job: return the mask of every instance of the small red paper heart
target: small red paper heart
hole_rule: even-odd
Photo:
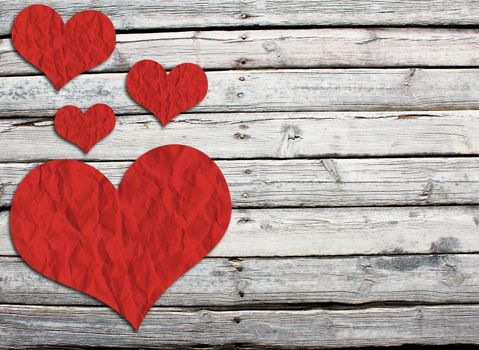
[[[131,69],[127,77],[127,90],[132,98],[151,112],[165,125],[176,116],[186,110],[190,109],[201,101],[206,95],[208,88],[208,82],[206,74],[198,65],[190,63],[184,63],[177,66],[168,74],[161,65],[154,61],[150,60],[144,60],[135,64]]]
[[[21,182],[12,201],[10,222],[12,239],[18,252],[31,267],[47,277],[92,296],[108,305],[126,318],[137,330],[145,315],[154,303],[170,285],[205,256],[221,239],[229,224],[231,212],[231,200],[227,184],[220,170],[210,158],[196,149],[181,145],[168,145],[151,150],[136,160],[126,172],[117,191],[107,178],[94,168],[80,161],[68,160],[57,160],[49,161],[33,169]]]
[[[50,80],[57,90],[61,89],[66,83],[78,75],[100,64],[110,56],[115,48],[116,40],[115,28],[107,16],[97,11],[85,11],[75,14],[65,25],[62,19],[54,9],[44,5],[32,5],[24,9],[17,15],[12,28],[12,42],[15,48],[25,59],[43,72]]]
[[[83,113],[78,107],[70,105],[63,107],[56,113],[54,124],[56,132],[65,139],[77,145],[86,153],[98,142],[105,137],[114,129],[116,122],[115,114],[109,106],[104,104],[96,104],[89,108],[87,112]]]

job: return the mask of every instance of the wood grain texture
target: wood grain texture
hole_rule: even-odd
[[[373,302],[458,303],[479,303],[479,275],[476,270],[479,263],[479,255],[404,255],[383,257],[288,258],[263,259],[249,258],[238,260],[215,258],[204,259],[184,275],[157,301],[156,305],[169,306],[228,306],[248,305],[289,304],[326,303],[357,304]],[[0,304],[95,305],[99,303],[87,296],[60,285],[34,272],[20,260],[15,258],[0,258]]]
[[[413,344],[479,344],[479,141],[479,29],[479,1],[311,0],[288,1],[280,0],[177,0],[45,1],[66,19],[81,10],[96,9],[109,15],[119,32],[117,48],[108,61],[72,81],[58,94],[46,78],[13,51],[9,33],[15,14],[33,1],[0,1],[0,348],[50,347],[229,348],[327,348]],[[160,298],[137,334],[117,314],[87,296],[53,282],[30,270],[16,254],[9,235],[8,211],[15,188],[31,168],[49,159],[70,158],[89,161],[117,185],[131,161],[156,146],[178,142],[196,147],[216,159],[230,186],[234,207],[231,224],[223,240],[210,255],[181,278]],[[206,69],[210,84],[207,99],[165,127],[129,98],[125,90],[125,73],[139,59],[155,59],[170,69],[181,62],[194,62]],[[119,117],[115,131],[86,155],[57,136],[51,126],[56,109],[71,103],[85,109],[96,103],[108,103]]]
[[[439,204],[472,204],[479,203],[479,164],[475,157],[439,158],[320,159],[264,160],[224,160],[216,162],[225,176],[231,193],[233,207],[239,208],[258,207],[299,207],[322,206],[422,205]],[[13,193],[21,179],[38,164],[34,163],[0,163],[0,206],[9,206]],[[105,174],[116,187],[131,162],[97,162],[91,164]]]
[[[4,305],[0,307],[0,317],[3,325],[0,329],[0,341],[4,346],[17,347],[33,346],[38,344],[53,345],[76,344],[80,346],[155,347],[167,347],[195,345],[206,346],[220,346],[240,344],[248,346],[329,348],[372,345],[385,346],[408,344],[436,344],[461,343],[466,344],[479,342],[479,305],[426,306],[328,310],[324,309],[298,310],[254,310],[232,311],[186,310],[170,308],[153,308],[147,316],[138,333],[134,333],[129,326],[112,311],[107,308],[22,306]]]
[[[368,255],[450,253],[479,253],[479,208],[474,206],[440,207],[377,207],[349,208],[249,209],[233,210],[232,218],[227,232],[216,248],[208,255],[211,257],[266,257]],[[10,239],[9,220],[9,211],[2,211],[0,215],[0,255],[13,257],[17,254]]]
[[[203,112],[323,111],[423,110],[454,109],[479,109],[479,69],[417,69],[351,69],[224,71],[208,72],[209,88],[207,97],[190,111]],[[3,77],[0,81],[0,117],[33,116],[50,116],[55,114],[57,109],[67,104],[73,104],[85,109],[96,103],[107,103],[118,114],[131,114],[145,111],[128,96],[125,87],[126,73],[110,73],[106,74],[83,74],[66,85],[58,94],[44,76]]]
[[[280,0],[254,0],[250,1],[230,0],[210,0],[206,1],[180,0],[163,1],[147,0],[134,1],[124,0],[114,0],[106,2],[98,2],[86,0],[74,0],[67,3],[60,0],[50,0],[42,2],[56,9],[66,20],[78,11],[89,9],[99,10],[110,16],[117,30],[146,29],[159,29],[230,26],[272,26],[337,25],[381,25],[432,24],[436,25],[471,24],[479,24],[479,5],[475,0],[451,2],[446,0],[431,0],[427,1],[363,0],[358,1],[336,0],[313,1],[307,0],[292,1]],[[25,0],[21,2],[2,0],[0,4],[0,35],[9,34],[15,15],[27,5],[38,3],[34,0]]]
[[[127,72],[137,62],[143,59],[151,59],[160,62],[165,68],[169,69],[183,62],[193,62],[207,70],[234,69],[348,67],[441,66],[477,66],[479,62],[477,56],[479,48],[479,31],[475,29],[411,28],[324,28],[301,30],[291,29],[271,30],[204,31],[127,34],[118,35],[116,48],[110,59],[91,71],[98,72]],[[38,70],[24,60],[14,49],[9,38],[0,41],[0,54],[2,61],[0,68],[0,75],[7,76],[31,74],[41,74]]]
[[[164,127],[151,115],[139,115],[118,117],[115,129],[109,136],[94,147],[87,155],[57,135],[54,130],[52,119],[22,118],[0,119],[0,162],[66,158],[90,160],[133,160],[154,147],[167,144],[186,144],[200,149],[211,157],[217,159],[278,158],[353,156],[447,155],[479,155],[479,111],[470,111],[363,112],[217,113],[182,114]]]

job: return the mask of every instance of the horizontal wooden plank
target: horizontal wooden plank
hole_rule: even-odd
[[[399,301],[437,303],[479,303],[479,275],[476,270],[479,263],[479,255],[405,255],[401,256],[323,258],[271,258],[267,259],[247,258],[240,260],[231,260],[219,258],[205,259],[185,274],[157,301],[157,305],[166,306],[217,306],[316,303],[329,303],[358,304],[372,302],[395,302]],[[99,304],[91,298],[56,283],[34,272],[20,260],[16,258],[0,258],[0,303],[62,305],[94,305]]]
[[[353,69],[226,71],[218,71],[208,72],[209,92],[205,99],[190,111],[204,112],[291,111],[331,111],[354,110],[358,111],[393,110],[479,109],[479,69],[415,69]],[[86,109],[95,103],[105,103],[111,106],[117,114],[131,114],[145,111],[128,96],[125,87],[126,73],[109,73],[107,74],[86,74],[78,76],[57,94],[45,76],[4,77],[0,79],[0,116],[5,117],[28,116],[47,116],[54,115],[59,107],[70,103]]]
[[[243,208],[252,207],[297,207],[320,206],[362,206],[395,205],[458,204],[472,204],[479,203],[479,164],[476,157],[437,158],[326,159],[256,160],[228,160],[216,161],[226,178],[231,192],[233,207]],[[0,163],[0,206],[9,206],[13,193],[21,179],[37,164],[33,163]],[[118,183],[131,162],[98,162],[92,164],[105,174],[115,186]]]
[[[296,1],[258,0],[248,1],[226,0],[211,0],[198,2],[191,0],[175,0],[165,1],[143,0],[139,1],[115,0],[105,3],[82,0],[74,0],[67,3],[60,0],[46,0],[42,2],[55,8],[66,20],[78,11],[92,9],[100,10],[110,16],[117,30],[144,29],[157,29],[230,26],[260,26],[279,25],[283,26],[318,25],[379,25],[432,24],[436,25],[459,24],[479,24],[479,4],[475,1],[460,1],[452,2],[445,0],[413,1],[378,0],[344,1],[331,0],[315,1],[302,0]],[[2,0],[0,4],[0,36],[9,33],[15,15],[28,4],[36,4],[36,0],[25,0],[21,2]]]
[[[479,154],[479,111],[470,111],[406,112],[331,112],[261,113],[203,113],[181,115],[164,127],[151,115],[118,116],[115,130],[87,154],[58,136],[54,131],[52,119],[24,118],[0,119],[0,161],[34,161],[40,159],[55,159],[62,158],[92,160],[133,160],[152,148],[166,144],[186,144],[200,149],[212,157],[218,159],[321,157],[342,156],[454,155]]]
[[[154,347],[200,345],[224,346],[239,344],[250,346],[267,346],[325,348],[360,346],[386,346],[408,344],[445,344],[454,343],[471,344],[479,342],[479,305],[388,307],[361,309],[343,309],[331,310],[323,309],[280,311],[267,310],[255,311],[211,311],[205,310],[191,311],[155,308],[150,311],[137,334],[112,311],[105,308],[73,307],[46,307],[3,305],[0,309],[2,324],[0,331],[0,345],[11,347],[69,345],[83,346]]]
[[[439,207],[383,207],[345,208],[251,209],[234,210],[228,231],[220,243],[208,256],[212,257],[247,257],[357,255],[452,253],[470,253],[479,252],[479,240],[477,236],[479,217],[479,207],[443,206]],[[9,227],[9,211],[2,211],[0,215],[0,255],[15,256],[16,252],[11,242]]]
[[[156,60],[169,69],[180,63],[193,62],[200,65],[203,69],[276,68],[360,67],[429,66],[477,66],[479,61],[476,54],[479,49],[479,31],[475,29],[411,28],[323,28],[319,29],[297,30],[293,29],[277,30],[206,31],[127,34],[118,34],[116,50],[108,60],[93,70],[97,72],[126,72],[138,61],[144,59]],[[4,39],[0,46],[2,61],[0,68],[0,75],[40,74],[38,70],[24,60],[13,48],[9,39]]]

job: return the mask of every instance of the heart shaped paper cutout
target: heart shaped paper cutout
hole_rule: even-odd
[[[65,24],[62,19],[54,9],[44,5],[33,5],[25,8],[17,15],[12,28],[12,42],[14,47],[23,58],[41,70],[50,80],[57,90],[61,89],[66,83],[78,75],[98,65],[107,59],[113,52],[116,42],[116,35],[114,26],[108,17],[100,12],[91,10],[77,13]]]
[[[114,309],[138,329],[145,315],[154,303],[170,285],[205,256],[221,239],[229,224],[231,212],[231,201],[227,184],[220,170],[208,156],[192,147],[180,145],[169,145],[156,148],[146,153],[134,162],[125,174],[117,191],[107,178],[94,168],[82,162],[73,160],[57,160],[49,161],[33,169],[20,183],[12,201],[10,222],[12,239],[18,252],[31,267],[47,277],[92,296]]]
[[[161,65],[154,61],[150,60],[144,60],[135,64],[131,69],[127,77],[127,89],[130,95],[134,100],[154,114],[164,126],[177,115],[191,108],[200,102],[206,96],[208,88],[208,82],[206,74],[198,65],[190,63],[184,63],[177,66],[168,74]]]
[[[104,104],[97,104],[90,107],[85,114],[78,107],[70,105],[63,107],[56,113],[54,124],[56,132],[62,137],[80,147],[86,154],[98,142],[109,134],[114,129],[116,122],[115,114],[109,106]]]

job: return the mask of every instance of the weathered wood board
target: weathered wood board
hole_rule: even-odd
[[[478,227],[479,223],[479,206],[423,206],[417,207],[296,208],[276,209],[244,209],[234,210],[228,231],[224,238],[208,256],[212,257],[293,257],[355,255],[377,255],[471,253],[479,253]],[[0,211],[0,256],[16,256],[15,250],[11,242],[9,232],[9,211]]]
[[[479,109],[479,69],[423,69],[417,68],[365,69],[288,69],[280,70],[216,71],[208,72],[209,89],[206,98],[190,111],[195,112],[206,112],[335,111],[421,110],[458,109]],[[0,80],[0,117],[35,116],[52,116],[61,107],[67,104],[73,104],[85,109],[96,103],[107,103],[119,115],[147,112],[129,97],[125,88],[126,73],[106,73],[104,74],[84,74],[69,83],[57,94],[50,83],[44,76],[25,76],[5,77]]]
[[[40,344],[62,346],[73,343],[80,346],[145,347],[197,347],[214,346],[277,347],[330,348],[374,345],[381,346],[424,343],[439,345],[452,343],[475,344],[479,341],[479,308],[475,305],[452,305],[435,306],[385,307],[325,309],[315,308],[304,310],[245,310],[227,311],[193,310],[174,308],[153,308],[147,316],[141,330],[137,334],[111,310],[101,307],[73,307],[4,305],[0,307],[0,317],[3,321],[0,333],[3,343],[7,346],[33,346]]]
[[[342,304],[361,304],[371,302],[377,302],[474,303],[479,302],[479,277],[476,273],[479,258],[478,254],[458,255],[409,255],[370,257],[334,257],[326,259],[321,257],[293,258],[272,258],[268,259],[250,258],[228,260],[224,258],[206,258],[192,269],[181,279],[174,284],[157,303],[157,305],[172,306],[231,307],[245,305],[257,307],[279,304],[335,303]],[[0,258],[0,304],[11,304],[70,305],[81,304],[88,305],[97,304],[94,300],[40,276],[16,258]]]
[[[404,345],[479,344],[479,29],[479,1],[307,0],[294,1],[250,0],[165,1],[137,0],[85,1],[44,1],[67,19],[80,10],[97,9],[109,15],[118,31],[116,50],[106,62],[76,78],[57,94],[48,80],[14,51],[9,30],[17,12],[34,1],[15,2],[0,0],[0,348],[50,347],[229,348],[325,348]],[[234,208],[230,226],[222,242],[200,263],[184,275],[157,302],[136,334],[120,316],[91,298],[42,277],[23,263],[9,238],[9,212],[15,188],[30,169],[48,160],[63,158],[83,160],[102,171],[117,186],[130,163],[151,148],[173,143],[195,146],[216,160],[230,186]],[[209,92],[205,100],[164,127],[126,94],[125,79],[129,68],[140,59],[155,59],[169,69],[182,62],[194,62],[204,67],[209,79]],[[117,115],[117,128],[87,155],[58,136],[53,130],[53,118],[58,108],[70,103],[85,109],[96,103],[108,103]]]
[[[86,0],[74,0],[66,2],[61,0],[50,0],[42,2],[55,8],[67,19],[77,12],[87,9],[99,10],[110,16],[117,29],[122,31],[135,30],[175,29],[188,28],[254,26],[286,26],[337,25],[469,25],[479,24],[479,4],[474,0],[451,2],[447,0],[430,0],[426,1],[368,0],[351,1],[345,0],[297,0],[293,1],[281,0],[211,0],[198,2],[193,0],[171,0],[167,1],[145,0],[136,1],[124,0],[111,0],[107,2],[101,2]],[[34,0],[24,0],[20,2],[1,0],[0,5],[2,10],[0,20],[0,35],[8,35],[14,17],[26,5],[39,3]]]
[[[272,207],[364,206],[393,205],[467,204],[479,204],[479,164],[474,157],[437,157],[433,158],[307,159],[272,160],[220,160],[216,163],[222,171],[230,189],[233,208]],[[0,163],[1,192],[0,199],[0,206],[9,206],[15,189],[21,179],[39,163]],[[118,186],[125,172],[132,162],[99,162],[89,163],[108,177],[114,185]]]
[[[380,28],[312,28],[314,29],[268,30],[192,31],[127,34],[118,34],[115,53],[105,62],[94,68],[91,72],[127,72],[132,65],[141,59],[152,59],[162,63],[165,68],[170,69],[181,62],[192,62],[200,65],[206,70],[235,69],[345,67],[446,66],[478,66],[479,34],[478,29]],[[41,74],[38,70],[26,62],[14,49],[9,39],[2,39],[0,47],[2,57],[0,76]]]
[[[382,112],[286,112],[264,113],[201,113],[181,115],[164,127],[151,115],[118,116],[115,130],[86,154],[55,134],[52,118],[24,118],[0,119],[0,162],[13,162],[61,158],[95,160],[133,160],[152,148],[169,143],[180,143],[199,148],[214,159],[288,158],[347,157],[370,157],[442,155],[479,155],[479,110],[454,110],[450,111]]]

